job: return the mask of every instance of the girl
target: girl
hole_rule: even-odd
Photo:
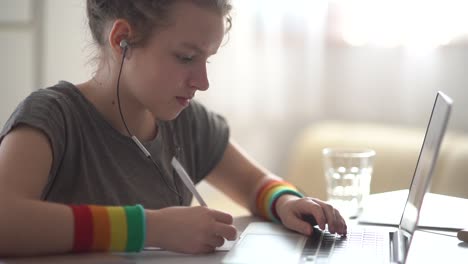
[[[208,58],[217,52],[225,34],[231,25],[229,0],[134,0],[87,0],[87,11],[91,32],[98,49],[98,66],[94,76],[89,81],[76,85],[63,81],[51,87],[34,92],[19,105],[6,124],[0,136],[0,255],[6,256],[98,251],[140,251],[146,245],[184,253],[207,253],[224,244],[224,239],[232,240],[236,238],[236,232],[231,215],[202,206],[189,207],[192,196],[170,165],[172,157],[177,157],[195,183],[205,179],[255,214],[280,223],[291,229],[304,234],[312,233],[311,225],[302,219],[305,215],[314,216],[322,230],[327,223],[331,233],[346,234],[346,223],[337,210],[320,200],[304,197],[295,187],[264,169],[249,158],[230,140],[228,127],[224,119],[193,100],[197,91],[205,91],[209,87],[206,64]]]

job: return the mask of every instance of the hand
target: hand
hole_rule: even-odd
[[[347,235],[347,226],[344,219],[337,210],[327,203],[317,199],[308,197],[304,198],[300,198],[292,195],[282,195],[276,203],[276,211],[283,224],[288,228],[296,231],[305,235],[311,235],[313,228],[308,222],[304,221],[304,215],[313,215],[320,229],[324,230],[326,223],[328,226],[328,231],[333,234],[336,233],[343,235]]]
[[[237,232],[233,224],[233,218],[231,215],[205,207],[199,206],[197,207],[170,207],[158,210],[146,210],[147,220],[147,238],[146,245],[159,247],[168,250],[177,252],[195,254],[212,252],[218,247],[224,245],[224,237],[228,240],[235,240],[237,237]]]

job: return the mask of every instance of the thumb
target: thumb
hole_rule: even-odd
[[[291,216],[285,221],[283,221],[284,225],[290,229],[291,229],[298,232],[308,236],[311,235],[312,230],[312,226],[308,223],[306,222],[294,215],[295,216]]]

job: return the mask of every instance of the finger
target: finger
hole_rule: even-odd
[[[345,220],[341,215],[338,210],[335,209],[335,214],[339,222],[338,233],[341,235],[346,235],[347,233],[347,225]]]
[[[223,237],[219,236],[214,235],[216,236],[211,236],[211,237],[208,242],[208,245],[217,248],[215,247],[220,247],[225,243],[225,239]]]
[[[326,223],[328,224],[328,229],[330,233],[334,234],[336,231],[337,219],[336,221],[335,209],[330,205],[329,204],[317,199],[314,199],[315,202],[319,205],[322,210],[323,214],[324,214],[326,219]]]
[[[346,235],[347,233],[347,225],[345,220],[337,209],[335,209],[335,214],[337,221],[337,229],[336,227],[337,232],[341,235]]]
[[[337,209],[334,209],[335,219],[335,232],[341,235],[342,233],[343,235],[345,223],[344,220]]]
[[[335,209],[330,205],[326,203],[322,203],[321,205],[322,209],[323,210],[326,217],[328,226],[328,230],[331,234],[335,234],[336,233],[337,221],[335,213]]]
[[[313,227],[317,225],[318,225],[317,221],[313,215],[311,214],[302,214],[300,218],[311,225]]]
[[[202,254],[212,253],[215,252],[216,248],[217,247],[214,247],[208,244],[201,246],[197,252],[197,253]]]
[[[343,219],[342,222],[342,232],[341,230],[340,235],[346,236],[347,234],[347,225],[345,221]]]
[[[331,234],[335,234],[340,224],[340,220],[337,217],[335,213],[337,211],[331,206],[324,208],[326,216],[327,216],[328,227],[329,231]]]
[[[224,223],[229,225],[233,224],[233,219],[232,215],[222,212],[217,210],[211,209],[212,214],[216,221]]]
[[[327,220],[323,210],[321,206],[318,202],[320,202],[320,200],[312,199],[308,199],[304,206],[300,208],[302,214],[312,214],[314,217],[320,229],[324,230]]]
[[[232,241],[237,239],[237,230],[233,225],[229,225],[221,223],[216,223],[214,229],[215,234],[218,236],[220,236],[225,238],[228,240]]]
[[[286,218],[283,222],[287,227],[300,233],[308,236],[311,235],[312,231],[312,226],[308,223],[297,217],[293,216],[291,217],[286,217]]]

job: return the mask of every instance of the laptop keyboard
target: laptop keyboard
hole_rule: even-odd
[[[314,228],[313,235],[307,241],[303,250],[300,263],[302,264],[337,263],[355,263],[356,261],[360,263],[389,263],[388,254],[389,249],[388,240],[389,233],[384,232],[377,232],[365,229],[351,230],[345,238],[334,234]]]

